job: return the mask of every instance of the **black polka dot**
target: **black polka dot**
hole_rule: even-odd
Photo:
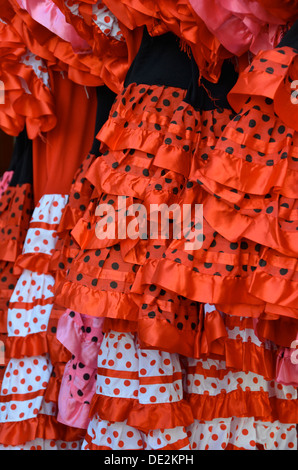
[[[264,267],[268,264],[267,263],[264,259],[260,259],[259,264],[260,267]]]
[[[281,125],[280,127],[279,125],[278,131],[281,135],[282,134],[285,132],[285,126]]]
[[[204,263],[204,267],[208,269],[212,267],[212,263]]]
[[[78,274],[76,279],[79,281],[83,278],[83,275],[82,274]]]
[[[242,241],[240,247],[241,245],[241,249],[248,249],[248,243],[244,241]]]
[[[232,265],[226,265],[226,270],[230,272],[234,269],[234,266]]]
[[[235,242],[230,244],[230,248],[233,250],[236,250],[238,247],[238,243]]]
[[[118,285],[117,282],[113,281],[110,283],[110,287],[114,289],[117,288]]]
[[[115,262],[115,263],[112,264],[112,269],[117,270],[119,269],[119,264]]]

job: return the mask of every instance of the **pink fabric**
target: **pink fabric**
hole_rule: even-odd
[[[58,402],[59,412],[57,417],[58,421],[68,426],[87,429],[89,422],[89,414],[91,401],[96,389],[97,358],[103,336],[102,332],[103,318],[90,317],[86,315],[82,315],[69,309],[60,317],[56,334],[58,339],[72,354],[72,358],[66,365],[63,376],[59,393]]]
[[[3,175],[0,179],[0,198],[5,190],[6,190],[10,183],[12,179],[13,175],[13,171],[8,171],[3,174]]]
[[[225,48],[235,55],[239,56],[248,51],[256,54],[261,50],[266,50],[271,49],[276,46],[280,39],[283,31],[282,25],[282,21],[272,16],[255,0],[189,0],[189,2],[196,13],[205,23],[208,28],[217,38]]]
[[[54,3],[50,0],[42,0],[38,1],[34,0],[16,0],[22,9],[26,10],[35,21],[44,26],[58,36],[71,44],[75,53],[90,51],[90,47],[84,39],[80,37],[72,25],[67,23],[64,15]]]
[[[276,381],[281,384],[295,386],[293,387],[298,387],[298,367],[297,354],[295,353],[295,349],[286,348],[282,348],[279,353],[277,360],[276,373]]]

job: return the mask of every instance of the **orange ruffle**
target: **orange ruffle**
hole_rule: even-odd
[[[78,84],[88,86],[99,86],[105,84],[117,94],[120,90],[129,67],[127,47],[125,41],[117,41],[108,37],[97,28],[96,35],[92,34],[93,27],[92,26],[93,21],[91,17],[88,20],[88,16],[84,19],[72,15],[71,22],[76,29],[77,26],[80,36],[83,32],[77,22],[86,23],[85,31],[89,28],[89,41],[91,45],[90,49],[79,53],[74,52],[72,45],[68,42],[57,36],[40,24],[33,20],[26,10],[22,9],[15,0],[9,0],[13,7],[16,13],[16,18],[14,18],[14,26],[24,39],[27,46],[31,51],[48,60],[49,65],[56,70],[60,70],[65,72],[71,80]],[[63,13],[66,13],[67,9],[63,8]],[[60,6],[59,2],[55,2]]]
[[[80,440],[84,438],[81,430],[69,427],[57,422],[57,420],[54,416],[42,415],[38,415],[36,418],[32,418],[25,421],[15,422],[7,422],[1,424],[0,435],[0,442],[4,445],[10,445],[15,446],[29,442],[35,439],[58,440],[69,442]]]
[[[64,348],[62,344],[56,339],[55,335],[49,334],[43,332],[41,333],[36,333],[28,335],[24,337],[7,337],[6,344],[6,355],[10,358],[19,358],[37,356],[45,353],[49,353],[52,363],[60,362],[67,363],[70,359],[70,354],[68,350]]]
[[[30,183],[8,188],[1,196],[0,209],[0,259],[6,261],[15,262],[16,258],[21,254],[24,242],[33,208],[32,189]]]
[[[184,401],[173,403],[142,405],[137,400],[95,395],[90,408],[90,416],[97,414],[104,420],[118,422],[126,420],[126,424],[145,432],[155,429],[167,429],[179,426],[188,426],[193,422],[193,418],[191,410],[188,404]]]
[[[1,23],[0,28],[1,38],[0,55],[1,59],[0,78],[3,83],[5,92],[5,103],[0,105],[1,128],[10,135],[17,136],[23,129],[25,125],[30,139],[34,138],[42,132],[45,132],[54,128],[56,124],[55,109],[53,97],[49,89],[35,73],[33,67],[24,61],[27,53],[33,60],[34,56],[27,49],[25,44],[22,38],[15,29],[12,18],[8,25]],[[26,85],[26,91],[23,87],[22,80]]]
[[[187,357],[201,358],[206,356],[219,359],[224,355],[225,347],[225,338],[227,335],[226,329],[218,312],[215,312],[204,324],[204,328],[194,331],[189,330],[185,331],[181,331],[174,326],[170,324],[165,320],[155,320],[144,318],[139,319],[137,333],[142,348],[151,348],[158,349],[172,353],[177,353]]]
[[[133,292],[140,294],[143,288],[143,283],[150,279],[150,283],[161,286],[170,291],[175,292],[189,299],[199,302],[214,304],[229,304],[260,305],[265,303],[253,297],[248,294],[249,282],[246,278],[233,278],[226,276],[223,281],[220,276],[210,276],[195,272],[188,267],[170,260],[163,259],[161,260],[150,260],[146,267],[146,275],[143,282],[138,272],[133,288]],[[244,317],[249,312],[243,312]]]
[[[86,286],[74,284],[68,281],[66,281],[58,292],[55,300],[57,304],[91,316],[102,317],[107,316],[111,318],[115,318],[124,320],[137,321],[138,306],[134,303],[132,295],[119,292],[114,292],[96,291],[91,289]]]
[[[239,389],[228,393],[222,393],[219,395],[211,396],[207,393],[203,395],[192,394],[185,397],[191,408],[195,419],[210,421],[220,418],[227,418],[232,416],[237,417],[254,417],[263,421],[273,422],[277,420],[283,423],[293,423],[297,422],[298,414],[297,400],[284,400],[273,397],[269,397],[266,392],[258,391],[254,392]]]
[[[216,82],[219,78],[223,61],[231,55],[209,31],[204,23],[193,11],[189,4],[186,0],[165,0],[154,2],[151,0],[142,1],[138,0],[125,0],[121,3],[116,0],[105,0],[105,3],[113,14],[128,28],[132,30],[138,27],[145,25],[152,36],[159,35],[170,31],[181,39],[181,47],[191,50],[194,57],[203,76],[211,81]]]
[[[297,0],[258,0],[258,4],[259,3],[271,14],[277,18],[286,21],[294,20],[297,18],[297,14],[298,4]]]

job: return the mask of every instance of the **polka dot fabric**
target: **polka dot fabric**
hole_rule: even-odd
[[[280,344],[260,334],[264,312],[268,305],[265,299],[250,292],[255,273],[266,266],[262,263],[264,246],[250,237],[232,240],[209,223],[209,215],[222,196],[238,198],[240,194],[206,176],[205,172],[223,132],[236,115],[226,109],[200,113],[184,101],[184,90],[144,85],[129,85],[117,98],[106,124],[99,133],[102,154],[90,166],[85,176],[94,189],[87,207],[71,233],[79,248],[56,299],[57,303],[68,309],[61,319],[61,324],[85,327],[87,317],[92,330],[92,319],[103,319],[103,338],[100,345],[93,345],[98,354],[95,388],[90,387],[95,368],[86,369],[89,382],[79,381],[87,365],[74,354],[63,379],[74,397],[78,392],[89,411],[89,422],[84,422],[86,433],[82,449],[231,449],[296,448],[297,388],[276,381],[276,368]],[[204,211],[202,249],[189,252],[184,248],[186,237],[181,240],[141,237],[134,239],[98,239],[95,228],[101,219],[95,212],[98,205],[105,204],[115,210],[115,219],[103,218],[103,226],[115,221],[119,229],[121,219],[120,213],[122,201],[148,207],[153,203],[204,203]],[[248,215],[253,212],[255,201],[242,197]],[[202,229],[193,217],[189,226],[197,231]],[[83,352],[86,342],[75,339]],[[78,377],[79,389],[73,386],[74,377]],[[269,205],[274,196],[263,198]],[[68,344],[69,349],[76,350],[76,346]]]
[[[58,326],[57,335],[58,340],[72,353],[72,359],[66,364],[59,394],[59,408],[58,421],[68,425],[87,429],[89,421],[90,404],[96,389],[97,357],[103,337],[102,329],[103,319],[96,318],[78,314],[77,312],[67,310],[64,315],[60,318]]]
[[[51,439],[77,443],[80,438],[77,429],[65,427],[57,421],[57,402],[55,396],[53,379],[56,375],[56,363],[65,361],[65,355],[62,347],[48,331],[53,304],[53,289],[55,281],[53,275],[47,271],[50,257],[54,250],[56,231],[64,208],[68,198],[60,195],[45,195],[37,205],[33,213],[27,234],[22,255],[17,260],[18,267],[26,266],[31,268],[23,270],[10,299],[7,323],[8,335],[6,353],[9,359],[2,384],[0,401],[2,406],[0,440],[1,444],[6,445],[21,446],[37,438]]]

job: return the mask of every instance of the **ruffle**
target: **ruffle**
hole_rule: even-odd
[[[32,214],[33,206],[32,188],[30,184],[22,184],[24,185],[11,186],[6,189],[1,196],[0,207],[0,259],[6,261],[15,262],[17,257],[21,254],[29,223],[30,218]]]
[[[53,255],[57,240],[57,231],[63,211],[68,201],[68,196],[55,195],[44,195],[37,204],[33,212],[29,227],[26,236],[22,253],[16,261],[16,265],[20,270],[28,270],[39,273],[49,273],[51,256]]]
[[[1,21],[0,27],[2,40],[0,49],[1,63],[0,77],[5,91],[5,100],[1,107],[1,127],[6,134],[17,136],[23,129],[25,125],[29,138],[32,139],[44,132],[46,132],[54,128],[56,124],[55,109],[53,98],[50,90],[49,79],[50,81],[49,72],[43,60],[26,47],[25,43],[11,22],[7,24]]]
[[[37,439],[56,441],[64,441],[65,443],[69,443],[81,441],[83,437],[81,430],[80,430],[66,426],[58,422],[54,416],[44,415],[41,414],[36,417],[19,423],[17,422],[13,422],[1,423],[0,439],[1,445],[18,446]],[[62,449],[66,447],[61,443]],[[54,446],[50,444],[50,448]]]
[[[286,387],[249,370],[243,371],[229,369],[225,362],[212,359],[197,360],[150,349],[138,349],[133,335],[125,333],[118,334],[112,331],[105,335],[99,354],[96,393],[93,399],[91,417],[97,416],[106,421],[121,422],[147,433],[152,429],[162,429],[178,427],[179,416],[184,415],[180,425],[187,420],[202,419],[210,421],[216,419],[234,417],[255,417],[264,421],[278,421],[286,423],[295,423],[297,418],[296,390],[292,387]],[[183,386],[180,382],[182,369],[185,375]],[[164,413],[154,413],[155,408],[160,411],[164,409]],[[149,416],[146,409],[153,409]],[[170,413],[166,408],[174,412],[174,418]],[[144,421],[140,418],[145,415]],[[161,424],[160,419],[165,420]]]
[[[187,432],[190,444],[192,450],[278,450],[292,450],[296,449],[295,429],[295,425],[285,425],[277,421],[272,423],[259,421],[254,418],[233,418],[214,420],[210,422],[201,420],[196,420],[191,426],[187,428]]]
[[[66,349],[61,344],[54,335],[50,335],[45,332],[41,333],[36,333],[23,337],[8,337],[5,344],[5,351],[8,358],[22,358],[41,355],[47,353],[49,353],[52,362],[54,361],[65,363],[70,359],[70,355]]]
[[[273,1],[269,0],[258,0],[258,3],[264,8],[272,15],[279,19],[286,21],[293,20],[297,18],[297,0],[288,0],[284,1],[276,0]]]
[[[189,441],[184,427],[182,426],[172,429],[153,430],[146,434],[130,426],[125,422],[112,423],[108,421],[102,420],[96,415],[91,421],[82,446],[83,450],[145,450],[190,450]]]
[[[281,348],[278,355],[276,369],[276,381],[285,385],[291,385],[297,388],[298,378],[297,380],[298,374],[298,367],[297,354],[295,348]]]
[[[220,2],[215,0],[202,2],[195,0],[189,2],[196,13],[205,23],[209,30],[220,42],[225,48],[235,55],[240,56],[249,51],[256,55],[261,50],[270,50],[278,44],[284,31],[286,22],[272,15],[257,2],[250,4],[244,1],[238,1],[236,5],[228,1]]]
[[[59,406],[58,421],[62,422],[67,425],[87,429],[89,422],[90,403],[95,392],[96,384],[97,357],[103,336],[102,329],[103,319],[99,319],[92,317],[87,317],[72,311],[67,310],[59,321],[57,333],[57,338],[72,354],[71,360],[67,363],[64,372],[59,393]]]
[[[56,302],[60,305],[73,310],[81,312],[84,314],[97,317],[106,317],[133,321],[137,320],[138,309],[133,300],[133,295],[131,295],[126,293],[109,291],[95,290],[83,285],[78,285],[72,282],[66,281],[56,295]]]
[[[126,42],[116,40],[106,31],[101,31],[101,17],[98,13],[96,5],[89,5],[84,10],[83,19],[75,14],[71,16],[68,6],[55,2],[65,15],[65,20],[72,25],[79,35],[81,41],[88,39],[85,45],[81,44],[82,50],[74,49],[69,37],[63,38],[51,30],[51,25],[41,24],[30,16],[26,9],[21,8],[15,0],[10,0],[15,10],[17,18],[15,20],[18,26],[18,31],[22,31],[26,43],[31,51],[49,60],[51,66],[66,73],[69,79],[81,85],[90,86],[99,86],[104,84],[117,93],[122,85],[129,66]],[[82,22],[87,25],[80,29]],[[83,34],[88,30],[90,34]]]
[[[69,442],[61,440],[49,440],[41,438],[26,442],[24,445],[19,444],[15,446],[9,445],[0,445],[0,450],[10,450],[14,451],[19,450],[43,450],[47,451],[52,450],[81,450],[81,446],[83,441],[83,439],[76,441]]]
[[[143,1],[135,0],[125,0],[120,4],[115,0],[105,0],[105,3],[110,10],[129,30],[133,30],[141,26],[145,25],[151,35],[156,36],[170,31],[180,38],[182,47],[191,49],[193,55],[203,76],[215,83],[219,78],[223,61],[227,58],[233,55],[225,49],[220,42],[207,28],[203,20],[196,15],[187,1],[183,0],[176,1],[168,0],[153,2],[150,0]]]
[[[3,193],[8,187],[10,183],[13,176],[14,171],[6,171],[2,176],[0,179],[0,199]]]

